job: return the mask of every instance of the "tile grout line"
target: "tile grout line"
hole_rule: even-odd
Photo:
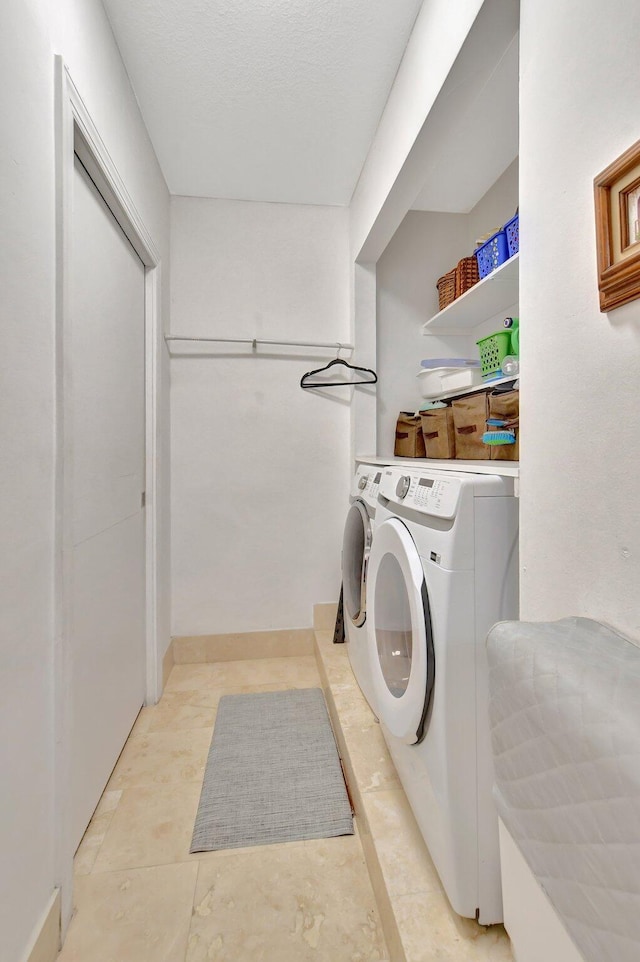
[[[194,880],[191,901],[191,911],[187,931],[185,947],[184,962],[187,962],[188,957],[190,954],[190,943],[193,921],[195,910],[195,901],[200,873],[200,863],[197,863],[196,871],[194,874]]]

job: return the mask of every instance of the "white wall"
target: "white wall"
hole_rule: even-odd
[[[19,962],[56,883],[69,874],[71,853],[66,853],[65,865],[55,863],[53,756],[54,534],[54,370],[55,299],[54,52],[62,52],[142,215],[163,254],[167,255],[168,197],[101,5],[93,0],[61,0],[56,5],[40,0],[4,0],[0,10],[0,115],[3,119],[0,158],[0,208],[4,217],[0,239],[0,284],[2,304],[0,487],[1,586],[2,642],[0,649],[0,759],[3,820],[0,827],[0,959]]]
[[[461,214],[444,214],[409,211],[377,265],[377,363],[379,375],[377,419],[377,453],[385,458],[393,455],[396,420],[400,411],[416,411],[422,402],[416,377],[422,358],[467,355],[467,338],[422,337],[422,324],[438,310],[437,278],[454,267],[466,249],[467,217]]]
[[[518,163],[516,159],[469,214],[449,214],[415,211],[408,213],[377,264],[377,362],[379,374],[377,419],[377,454],[385,457],[393,455],[396,419],[400,410],[415,411],[423,402],[416,377],[422,358],[467,356],[478,357],[477,338],[501,328],[502,320],[509,312],[489,320],[468,336],[422,336],[422,324],[438,311],[437,279],[456,265],[459,259],[472,253],[477,237],[502,224],[512,216],[518,204]]]
[[[313,603],[337,600],[340,583],[340,550],[349,479],[349,391],[341,388],[322,395],[300,389],[300,376],[330,360],[317,350],[291,349],[269,357],[263,347],[253,357],[250,347],[216,345],[206,357],[197,346],[188,357],[171,358],[173,635],[189,635],[310,626]],[[346,209],[177,198],[171,201],[172,332],[193,335],[349,342],[349,304],[348,216]]]
[[[640,582],[640,513],[638,506],[640,414],[640,300],[605,315],[599,312],[592,179],[640,136],[637,105],[640,74],[636,40],[640,34],[640,8],[634,0],[614,0],[605,6],[596,0],[555,3],[550,0],[522,0],[521,97],[521,346],[525,367],[522,378],[521,565],[522,618],[551,619],[572,614],[592,617],[610,623],[640,641],[638,586]]]
[[[454,18],[448,0],[425,0],[417,19],[373,142],[352,198],[350,230],[352,256],[357,258],[413,146],[482,5],[482,0],[457,0]]]

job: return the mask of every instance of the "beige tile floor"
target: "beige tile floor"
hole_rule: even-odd
[[[225,694],[321,686],[314,656],[174,666],[160,704],[141,712],[78,851],[75,862],[75,912],[58,962],[345,962],[378,962],[389,958],[359,836],[317,840],[193,855],[188,851],[218,700]]]

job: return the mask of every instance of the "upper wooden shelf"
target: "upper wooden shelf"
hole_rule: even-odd
[[[464,333],[476,327],[484,321],[505,310],[518,301],[519,295],[519,252],[441,311],[424,323],[422,330],[423,335],[438,334]]]

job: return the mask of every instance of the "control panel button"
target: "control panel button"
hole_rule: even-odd
[[[440,479],[424,476],[417,479],[416,489],[412,493],[413,503],[417,509],[425,513],[444,518],[455,518],[460,487],[460,481],[453,479]]]
[[[361,491],[362,490],[367,487],[368,477],[369,476],[365,475],[359,479],[358,483],[358,487]]]

